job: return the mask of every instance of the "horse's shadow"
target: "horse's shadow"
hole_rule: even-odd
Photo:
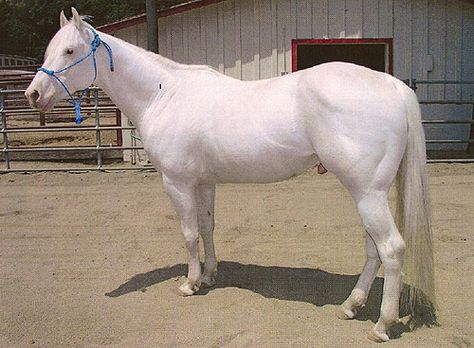
[[[317,306],[332,305],[341,305],[349,295],[357,281],[359,275],[344,275],[327,272],[319,269],[252,265],[254,264],[243,264],[231,261],[221,261],[218,266],[219,272],[214,288],[223,288],[232,287],[250,290],[267,298],[311,303]],[[150,286],[186,274],[187,267],[184,263],[158,269],[134,276],[116,289],[104,295],[111,297],[118,297],[136,291],[141,291]],[[379,317],[383,283],[383,278],[376,278],[365,307],[356,318],[360,320],[369,320],[375,323]],[[197,295],[205,295],[213,289],[206,289],[198,291]]]

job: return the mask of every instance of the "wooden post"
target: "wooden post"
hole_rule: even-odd
[[[40,118],[40,126],[44,126],[46,125],[45,114],[44,112],[40,112],[39,114]]]
[[[158,54],[158,30],[157,25],[156,4],[156,0],[146,0],[146,6],[147,28],[147,46],[148,50]]]
[[[471,123],[470,127],[470,131],[469,140],[474,140],[474,123]],[[474,153],[474,143],[470,143],[468,144],[467,153],[472,154]],[[472,106],[472,111],[471,122],[474,122],[474,103],[470,105]]]
[[[117,129],[116,133],[117,139],[117,146],[122,146],[123,144],[122,131],[124,130],[120,129]],[[121,111],[118,109],[117,108],[115,113],[116,115],[116,126],[121,126],[122,124],[122,122]]]

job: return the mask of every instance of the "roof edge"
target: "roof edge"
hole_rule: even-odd
[[[157,18],[161,18],[166,17],[185,12],[207,6],[221,2],[226,0],[194,0],[196,1],[191,1],[171,7],[168,9],[157,11]],[[146,22],[146,15],[147,14],[143,13],[138,15],[130,17],[125,18],[121,20],[107,24],[97,27],[97,29],[105,33],[111,33],[116,31],[122,29],[135,25],[141,24]]]

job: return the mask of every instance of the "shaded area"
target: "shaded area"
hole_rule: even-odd
[[[219,273],[214,287],[210,289],[201,289],[195,296],[202,296],[216,288],[224,288],[233,287],[249,290],[266,298],[310,303],[317,306],[334,305],[341,305],[349,295],[357,282],[359,275],[344,275],[327,272],[320,269],[271,266],[263,266],[251,264],[243,264],[232,261],[220,261],[218,267]],[[113,291],[104,294],[109,297],[119,297],[135,291],[143,291],[148,287],[186,274],[187,264],[178,264],[173,266],[157,269],[149,272],[136,275]],[[437,320],[433,306],[420,291],[420,296],[425,299],[424,305],[415,310],[419,313],[413,313],[408,303],[408,293],[414,289],[404,283],[400,301],[400,318],[413,314],[415,319],[410,319],[406,324],[400,323],[391,328],[391,338],[400,337],[403,332],[407,332],[425,325],[430,326],[437,325]],[[356,318],[361,321],[369,321],[376,323],[380,315],[383,286],[383,278],[377,277],[374,282],[365,307],[361,309]]]
[[[218,267],[218,272],[215,288],[201,290],[195,295],[204,295],[216,288],[225,288],[232,287],[244,289],[257,293],[267,298],[311,303],[317,306],[332,305],[340,305],[349,295],[356,283],[359,275],[345,275],[330,273],[320,269],[253,265],[230,261],[220,261]],[[119,297],[135,291],[142,291],[148,287],[179,276],[185,275],[187,271],[187,264],[178,264],[173,266],[157,269],[149,272],[136,275],[114,290],[104,295],[111,297]],[[357,320],[370,320],[375,323],[379,317],[383,282],[383,278],[376,278],[365,308],[359,313]]]

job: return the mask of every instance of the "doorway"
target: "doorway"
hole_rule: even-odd
[[[384,39],[296,39],[292,40],[292,71],[302,70],[323,63],[334,61],[340,61],[358,64],[379,71],[393,74],[392,61],[392,55],[393,39],[388,38]]]

